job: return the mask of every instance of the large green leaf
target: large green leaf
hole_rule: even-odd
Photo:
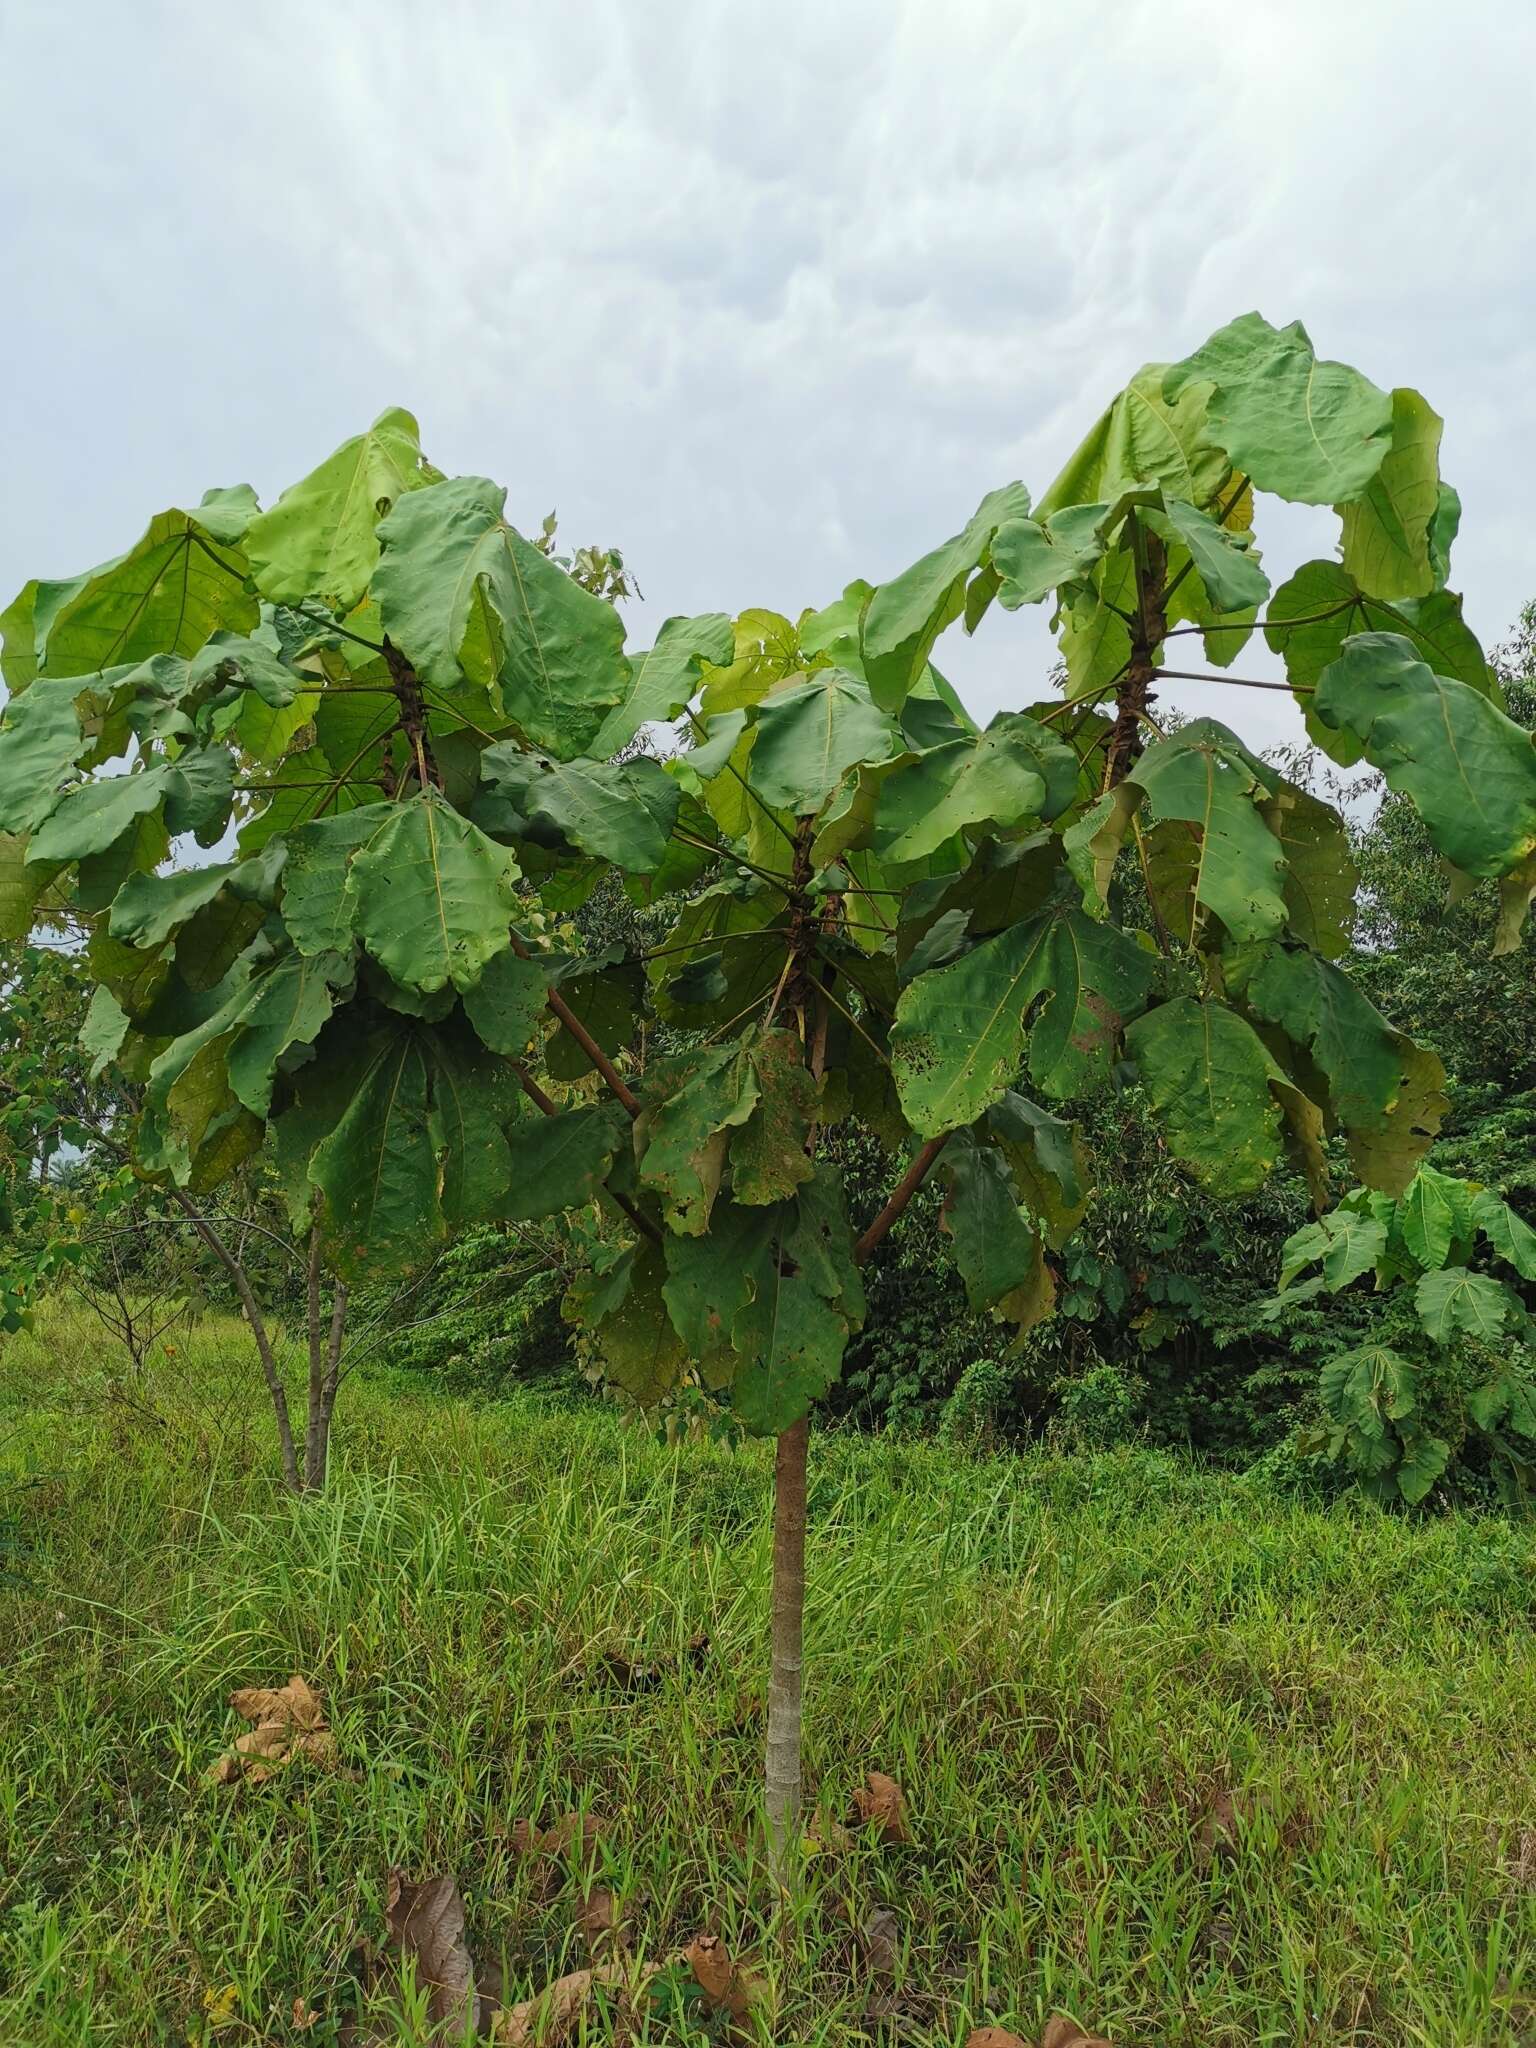
[[[1449,1345],[1461,1334],[1488,1345],[1500,1345],[1507,1322],[1518,1315],[1518,1304],[1508,1288],[1499,1280],[1458,1267],[1426,1272],[1415,1285],[1414,1302],[1424,1330],[1433,1343]]]
[[[42,679],[6,701],[0,721],[0,832],[17,833],[32,831],[46,819],[57,802],[61,785],[73,777],[76,759],[85,743],[76,701],[83,681],[74,679]]]
[[[515,1220],[532,1220],[574,1209],[594,1199],[607,1176],[624,1134],[624,1118],[616,1104],[582,1105],[556,1114],[524,1117],[512,1129],[512,1177],[502,1203],[502,1215]]]
[[[1222,615],[1246,611],[1263,604],[1270,592],[1269,580],[1240,536],[1196,507],[1171,496],[1165,499],[1162,512],[1170,529],[1185,545],[1213,612]]]
[[[731,1330],[737,1312],[755,1296],[770,1288],[782,1250],[783,1213],[775,1207],[744,1207],[723,1198],[714,1205],[708,1232],[694,1237],[667,1232],[664,1251],[669,1275],[662,1289],[673,1324],[690,1357],[700,1364],[711,1384],[727,1382],[735,1362],[731,1346]]]
[[[1040,1221],[1053,1248],[1063,1245],[1086,1211],[1091,1192],[1085,1149],[1075,1127],[1011,1089],[989,1108],[986,1115],[988,1132],[1009,1158],[1015,1187],[1025,1206]]]
[[[1392,442],[1378,472],[1359,499],[1341,506],[1343,565],[1363,590],[1385,601],[1426,597],[1437,585],[1431,554],[1431,528],[1440,509],[1439,449],[1444,422],[1415,390],[1400,388],[1392,391]]]
[[[818,1087],[804,1063],[802,1047],[796,1033],[782,1030],[765,1032],[751,1042],[749,1057],[759,1093],[750,1117],[735,1132],[729,1149],[734,1200],[749,1206],[766,1206],[788,1197],[815,1172],[806,1148],[818,1106]]]
[[[269,969],[252,976],[239,1015],[238,1026],[226,1057],[231,1091],[250,1112],[264,1119],[270,1108],[279,1059],[294,1046],[310,1046],[333,1012],[336,988],[350,979],[350,967],[339,955],[329,954],[312,959],[286,952]]]
[[[532,744],[566,760],[587,752],[611,709],[626,699],[631,669],[622,652],[623,624],[613,607],[589,592],[503,520],[504,490],[483,478],[463,477],[433,485],[399,504],[379,530],[385,553],[374,583],[385,630],[428,682],[447,688],[464,674],[487,689],[497,687],[506,717],[515,721]]]
[[[380,414],[368,431],[347,441],[309,475],[286,490],[269,510],[251,521],[244,539],[256,587],[269,599],[286,605],[315,599],[339,614],[350,611],[364,594],[380,554],[376,528],[393,503],[434,481],[437,474],[422,458],[417,421],[404,409],[392,408]]]
[[[732,659],[722,668],[706,663],[700,709],[709,719],[731,711],[756,707],[775,685],[805,667],[795,626],[784,616],[761,608],[749,608],[735,619],[732,635]]]
[[[1393,1037],[1401,1077],[1396,1095],[1379,1127],[1361,1122],[1348,1131],[1350,1160],[1358,1176],[1368,1187],[1397,1196],[1409,1184],[1438,1131],[1447,1108],[1445,1069],[1437,1055],[1396,1033]]]
[[[157,810],[166,796],[171,770],[163,763],[152,768],[99,779],[79,785],[65,796],[29,842],[28,863],[66,862],[106,853],[138,820]]]
[[[1036,507],[1036,519],[1047,519],[1068,506],[1115,499],[1138,484],[1156,482],[1172,495],[1203,507],[1214,502],[1229,476],[1230,464],[1209,435],[1205,418],[1206,392],[1194,387],[1171,399],[1163,395],[1167,366],[1154,364],[1142,367],[1095,424]]]
[[[626,1281],[618,1300],[604,1302],[606,1310],[593,1326],[594,1339],[608,1379],[642,1405],[651,1405],[663,1398],[674,1386],[688,1363],[687,1354],[674,1328],[663,1291],[668,1276],[662,1248],[645,1241],[625,1255]]]
[[[1153,973],[1150,956],[1116,928],[1097,923],[1077,909],[1059,905],[1007,929],[950,965],[919,976],[902,991],[890,1040],[890,1056],[903,1109],[914,1130],[928,1137],[971,1122],[1015,1081],[1027,1046],[1029,1070],[1042,1089],[1062,1100],[1094,1091],[1105,1079],[1122,1024],[1143,1006]]]
[[[27,863],[27,841],[18,836],[0,833],[0,941],[24,939],[30,932],[38,902],[52,881],[56,870],[48,865]]]
[[[748,761],[747,778],[752,789],[771,806],[798,815],[817,812],[851,769],[865,761],[881,761],[902,750],[900,734],[893,721],[875,703],[865,682],[844,670],[828,668],[771,692],[758,709],[755,742]]]
[[[941,1220],[953,1243],[955,1257],[972,1309],[987,1310],[1030,1280],[1037,1253],[1036,1234],[1019,1202],[1004,1155],[993,1146],[977,1143],[968,1136],[966,1142],[952,1140],[942,1157],[947,1190]]]
[[[1403,1080],[1398,1036],[1343,971],[1308,950],[1268,947],[1251,972],[1235,972],[1228,978],[1258,1015],[1282,1028],[1295,1044],[1306,1049],[1327,1077],[1330,1109],[1337,1123],[1353,1131],[1383,1129],[1388,1111],[1397,1098]]]
[[[1007,610],[1039,602],[1061,586],[1081,581],[1103,556],[1107,545],[1111,506],[1103,500],[1064,507],[1048,520],[1014,518],[997,527],[990,550],[992,565],[1000,580],[998,599]]]
[[[1305,329],[1297,322],[1278,330],[1254,312],[1230,323],[1164,376],[1164,397],[1172,402],[1192,386],[1214,385],[1206,407],[1210,434],[1255,487],[1304,504],[1338,504],[1360,497],[1380,469],[1392,440],[1392,400],[1360,373],[1343,364],[1317,358]]]
[[[962,613],[967,579],[984,560],[998,526],[1008,519],[1026,518],[1030,510],[1029,495],[1022,485],[1014,482],[988,494],[963,530],[899,575],[878,587],[868,602],[860,625],[864,672],[876,703],[890,712],[899,709],[927,663],[938,634]]]
[[[283,916],[290,937],[300,954],[311,955],[351,949],[356,901],[346,892],[350,860],[396,814],[393,804],[374,803],[316,818],[294,829],[287,837],[287,856],[283,869]]]
[[[1453,678],[1486,695],[1495,695],[1497,686],[1479,644],[1462,617],[1461,598],[1440,588],[1424,598],[1393,605],[1364,593],[1346,568],[1338,562],[1322,560],[1306,563],[1275,593],[1265,614],[1265,637],[1272,650],[1283,654],[1288,680],[1297,691],[1310,738],[1341,766],[1353,766],[1363,755],[1359,740],[1318,720],[1310,693],[1350,636],[1371,630],[1403,634],[1437,673]]]
[[[631,656],[631,669],[624,696],[609,713],[587,748],[596,759],[612,755],[627,747],[647,723],[670,721],[681,713],[701,687],[705,664],[721,668],[730,664],[735,654],[733,626],[728,614],[710,613],[689,617],[673,616],[664,622],[650,651]]]
[[[1279,1110],[1270,1088],[1274,1065],[1253,1028],[1223,1004],[1180,996],[1136,1020],[1126,1032],[1126,1044],[1160,1119],[1172,1153],[1218,1196],[1239,1196],[1259,1186],[1280,1157]]]
[[[590,760],[563,762],[504,743],[486,749],[480,761],[484,782],[504,793],[523,816],[545,821],[581,850],[637,874],[654,872],[664,859],[679,809],[681,790],[658,761],[644,757],[625,763]]]
[[[215,900],[235,871],[237,863],[225,862],[198,868],[177,869],[164,874],[131,874],[113,900],[108,921],[111,936],[148,949],[162,944],[198,910]]]
[[[127,554],[79,582],[48,626],[41,650],[41,671],[52,676],[79,676],[160,654],[192,656],[221,629],[241,636],[255,630],[260,618],[258,601],[246,586],[246,563],[239,551],[218,542],[194,515],[172,509],[153,519],[140,542]]]
[[[779,1435],[828,1392],[838,1376],[847,1336],[847,1323],[805,1276],[773,1267],[732,1319],[732,1344],[740,1359],[731,1385],[732,1409],[748,1430],[764,1435]]]
[[[729,1128],[744,1124],[755,1110],[761,1090],[745,1048],[729,1042],[683,1054],[652,1073],[660,1099],[643,1113],[636,1126],[636,1149],[641,1183],[660,1194],[669,1227],[687,1236],[705,1231],[723,1171]]]
[[[1536,847],[1536,747],[1531,736],[1471,687],[1435,673],[1418,656],[1412,643],[1398,634],[1374,633],[1354,636],[1320,679],[1313,707],[1319,721],[1357,737],[1368,760],[1382,771],[1390,787],[1412,799],[1437,850],[1465,873],[1495,877],[1514,867]]]
[[[552,962],[537,956],[522,958],[509,951],[494,956],[486,965],[478,981],[463,995],[464,1011],[484,1044],[492,1051],[518,1060],[526,1055],[548,1017],[547,1001],[552,979]]]
[[[474,985],[488,961],[509,947],[518,867],[510,851],[499,846],[439,798],[419,797],[400,802],[350,861],[345,891],[353,906],[351,925],[372,956],[404,987],[429,993],[449,984],[462,991]]]
[[[269,802],[240,828],[237,844],[243,854],[259,853],[271,840],[291,833],[310,820],[365,807],[378,801],[379,790],[371,780],[360,779],[365,770],[352,774],[332,763],[318,744],[288,757],[281,765],[281,774],[263,787],[270,792]]]
[[[1027,818],[1053,818],[1069,805],[1077,792],[1078,758],[1049,728],[1022,714],[1000,713],[982,734],[953,741],[907,759],[880,783],[876,801],[877,849],[885,864],[915,861],[935,852],[963,828],[982,826],[995,831],[1008,830]]]
[[[1253,772],[1240,741],[1210,720],[1204,720],[1147,748],[1129,779],[1144,791],[1154,821],[1189,825],[1198,837],[1189,862],[1189,887],[1194,901],[1214,913],[1235,939],[1255,939],[1273,935],[1286,924],[1283,852],[1258,805],[1268,793]]]
[[[425,1257],[442,1234],[436,1150],[429,1114],[427,1058],[419,1034],[404,1028],[383,1034],[360,1051],[357,1088],[340,1119],[313,1152],[308,1177],[324,1196],[327,1228],[341,1269],[356,1275]]]
[[[1474,1219],[1499,1257],[1513,1266],[1523,1279],[1536,1282],[1536,1232],[1491,1189],[1481,1189],[1476,1196],[1473,1208]]]
[[[1284,894],[1289,930],[1307,946],[1326,957],[1335,958],[1348,951],[1353,939],[1355,898],[1359,877],[1352,857],[1349,831],[1337,809],[1297,785],[1285,781],[1259,808],[1280,844],[1285,863]]]
[[[1398,1200],[1397,1221],[1403,1244],[1420,1267],[1430,1270],[1446,1266],[1455,1247],[1462,1262],[1469,1251],[1474,1224],[1473,1200],[1465,1183],[1423,1165]]]

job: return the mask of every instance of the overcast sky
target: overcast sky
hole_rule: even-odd
[[[589,0],[579,8],[503,0],[258,0],[258,4],[0,0],[0,220],[7,487],[0,502],[0,602],[31,573],[66,575],[130,544],[153,512],[243,479],[268,499],[391,402],[414,409],[434,461],[503,480],[518,524],[558,507],[565,540],[622,545],[647,596],[630,614],[637,646],[670,611],[825,603],[854,575],[881,580],[957,528],[987,488],[1018,475],[1038,493],[1107,398],[1143,360],[1177,358],[1239,311],[1305,320],[1320,351],[1421,390],[1447,418],[1443,465],[1466,503],[1453,578],[1485,643],[1498,639],[1536,583],[1522,496],[1536,467],[1531,206],[1536,193],[1536,9],[1529,0],[1284,0],[1284,4],[1040,0]],[[980,714],[1038,695],[1048,654],[1039,619],[996,614],[968,648],[946,639],[938,657]],[[1265,552],[1273,577],[1334,540],[1332,520],[1282,512]],[[1213,692],[1247,731],[1279,734],[1287,700]]]

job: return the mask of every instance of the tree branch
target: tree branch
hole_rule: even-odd
[[[924,1144],[882,1209],[857,1241],[854,1250],[855,1263],[865,1263],[904,1211],[927,1176],[952,1133],[946,1132]]]
[[[632,1119],[639,1116],[640,1104],[611,1061],[557,991],[551,987],[546,996],[547,1006],[577,1044]],[[511,935],[512,950],[520,959],[529,960],[537,957],[515,931]]]
[[[662,1232],[627,1196],[605,1186],[604,1191],[631,1220],[642,1233],[658,1246],[664,1242]],[[514,1065],[514,1070],[526,1095],[545,1115],[552,1116],[560,1113],[557,1105],[521,1065]]]

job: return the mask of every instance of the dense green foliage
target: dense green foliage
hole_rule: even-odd
[[[0,1353],[1,1519],[13,1515],[18,1547],[0,1560],[5,1692],[0,1720],[0,2040],[32,2048],[207,2040],[209,2010],[226,1997],[224,2041],[327,2042],[355,1999],[355,1945],[381,1936],[388,1867],[458,1878],[478,1972],[500,1960],[510,1999],[587,1960],[579,1904],[592,1884],[615,1894],[640,1970],[706,1927],[767,1974],[777,2007],[765,2038],[829,2048],[905,2036],[957,2048],[971,2025],[1005,2024],[1032,2041],[1053,2009],[1072,2012],[1114,2041],[1214,2048],[1317,2039],[1368,2048],[1512,2048],[1536,2017],[1530,1882],[1536,1537],[1489,1517],[1410,1522],[1358,1501],[1323,1510],[1144,1451],[975,1462],[932,1448],[825,1431],[812,1444],[809,1636],[821,1703],[807,1737],[813,1809],[840,1821],[866,1768],[894,1772],[906,1791],[913,1842],[891,1849],[857,1832],[797,1873],[791,1913],[767,1927],[751,1786],[763,1711],[753,1654],[767,1611],[769,1458],[758,1447],[668,1446],[593,1407],[553,1414],[529,1398],[481,1408],[364,1374],[338,1412],[337,1467],[326,1495],[293,1501],[275,1490],[242,1332],[210,1321],[194,1338],[195,1399],[164,1368],[148,1391],[169,1424],[128,1430],[91,1395],[97,1335],[61,1316]],[[297,1668],[320,1689],[344,1770],[293,1766],[265,1785],[210,1787],[202,1779],[235,1730],[230,1688],[281,1682]],[[575,1809],[598,1819],[593,1861],[518,1854],[517,1821],[549,1825]],[[895,1914],[894,1974],[881,1976],[860,1932],[880,1908]],[[704,2048],[697,2003],[636,2041]],[[398,2048],[428,2048],[420,1998],[376,2030]],[[610,1655],[656,1667],[653,1688],[625,1690]]]
[[[205,1199],[262,1152],[281,1181],[293,1233],[316,1230],[331,1265],[365,1287],[435,1257],[465,1233],[559,1222],[578,1248],[563,1299],[585,1363],[642,1404],[713,1397],[748,1431],[777,1433],[833,1392],[883,1279],[879,1241],[927,1173],[943,1193],[936,1231],[972,1317],[1005,1323],[955,1376],[1009,1354],[1042,1409],[1064,1375],[1041,1370],[1107,1315],[1136,1345],[1090,1342],[1109,1413],[1135,1415],[1130,1355],[1146,1356],[1151,1387],[1193,1327],[1221,1345],[1244,1325],[1218,1279],[1247,1227],[1215,1219],[1288,1163],[1321,1209],[1341,1173],[1393,1198],[1410,1184],[1446,1113],[1446,1068],[1374,1005],[1345,965],[1359,932],[1349,824],[1335,805],[1212,718],[1160,724],[1155,688],[1181,637],[1200,637],[1216,684],[1257,631],[1282,658],[1316,746],[1340,768],[1366,762],[1462,886],[1500,891],[1499,947],[1519,950],[1536,834],[1536,754],[1446,586],[1459,503],[1438,474],[1439,422],[1422,399],[1315,356],[1305,332],[1245,315],[1180,364],[1138,371],[1037,502],[1016,482],[991,492],[961,530],[899,575],[793,620],[763,611],[668,620],[646,653],[625,653],[617,557],[560,560],[506,521],[501,488],[431,467],[409,413],[390,411],[263,511],[245,486],[158,516],[129,553],[69,581],[30,583],[3,616],[8,698],[0,735],[0,903],[9,932],[66,916],[83,933],[91,1063],[124,1084],[115,1131],[142,1176]],[[931,659],[943,631],[993,605],[1051,604],[1066,691],[977,728]],[[1309,562],[1272,593],[1255,537],[1262,493],[1339,509],[1340,560]],[[1095,1122],[1149,1132],[1148,1186],[1118,1192],[1083,1144]],[[854,1398],[903,1381],[896,1335],[883,1366],[854,1360]],[[634,908],[599,945],[581,907],[620,892]],[[1195,1243],[1218,1274],[1192,1283],[1165,1255]],[[644,727],[681,720],[667,759],[635,750]],[[1065,1334],[1030,1338],[1059,1302]],[[888,1159],[878,1196],[868,1132]]]

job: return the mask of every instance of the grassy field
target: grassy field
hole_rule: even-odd
[[[755,1962],[773,1995],[753,2023],[764,2041],[954,2043],[988,2021],[1033,2036],[1059,2010],[1122,2043],[1499,2045],[1536,2040],[1536,1540],[1499,1520],[1407,1522],[1359,1506],[1317,1511],[1146,1453],[973,1462],[935,1448],[828,1435],[812,1445],[809,1779],[822,1816],[843,1820],[868,1767],[894,1774],[908,1795],[910,1844],[836,1836],[808,1859],[787,1919],[771,1932],[756,1827],[768,1565],[766,1452],[666,1447],[605,1409],[555,1413],[529,1399],[476,1407],[383,1379],[344,1389],[333,1483],[323,1499],[294,1503],[275,1490],[267,1417],[237,1328],[207,1323],[146,1391],[158,1421],[106,1401],[100,1340],[64,1320],[0,1352],[0,1516],[13,1518],[0,1593],[0,2043],[28,2048],[161,2042],[331,2043],[352,2002],[347,1958],[381,1930],[388,1869],[457,1876],[477,1961],[500,1961],[510,1999],[583,1962],[582,1885],[597,1882],[620,1901],[636,1974],[706,1929]],[[227,1693],[299,1671],[322,1689],[346,1771],[294,1764],[260,1785],[214,1786],[205,1775],[238,1727]],[[702,2043],[713,2034],[674,1966],[627,2034],[595,2012],[580,2039]],[[519,1855],[515,1822],[594,1816],[593,1863]],[[429,2033],[403,2006],[378,2040],[421,2045]],[[652,1683],[626,1687],[608,1655],[648,1661]]]

